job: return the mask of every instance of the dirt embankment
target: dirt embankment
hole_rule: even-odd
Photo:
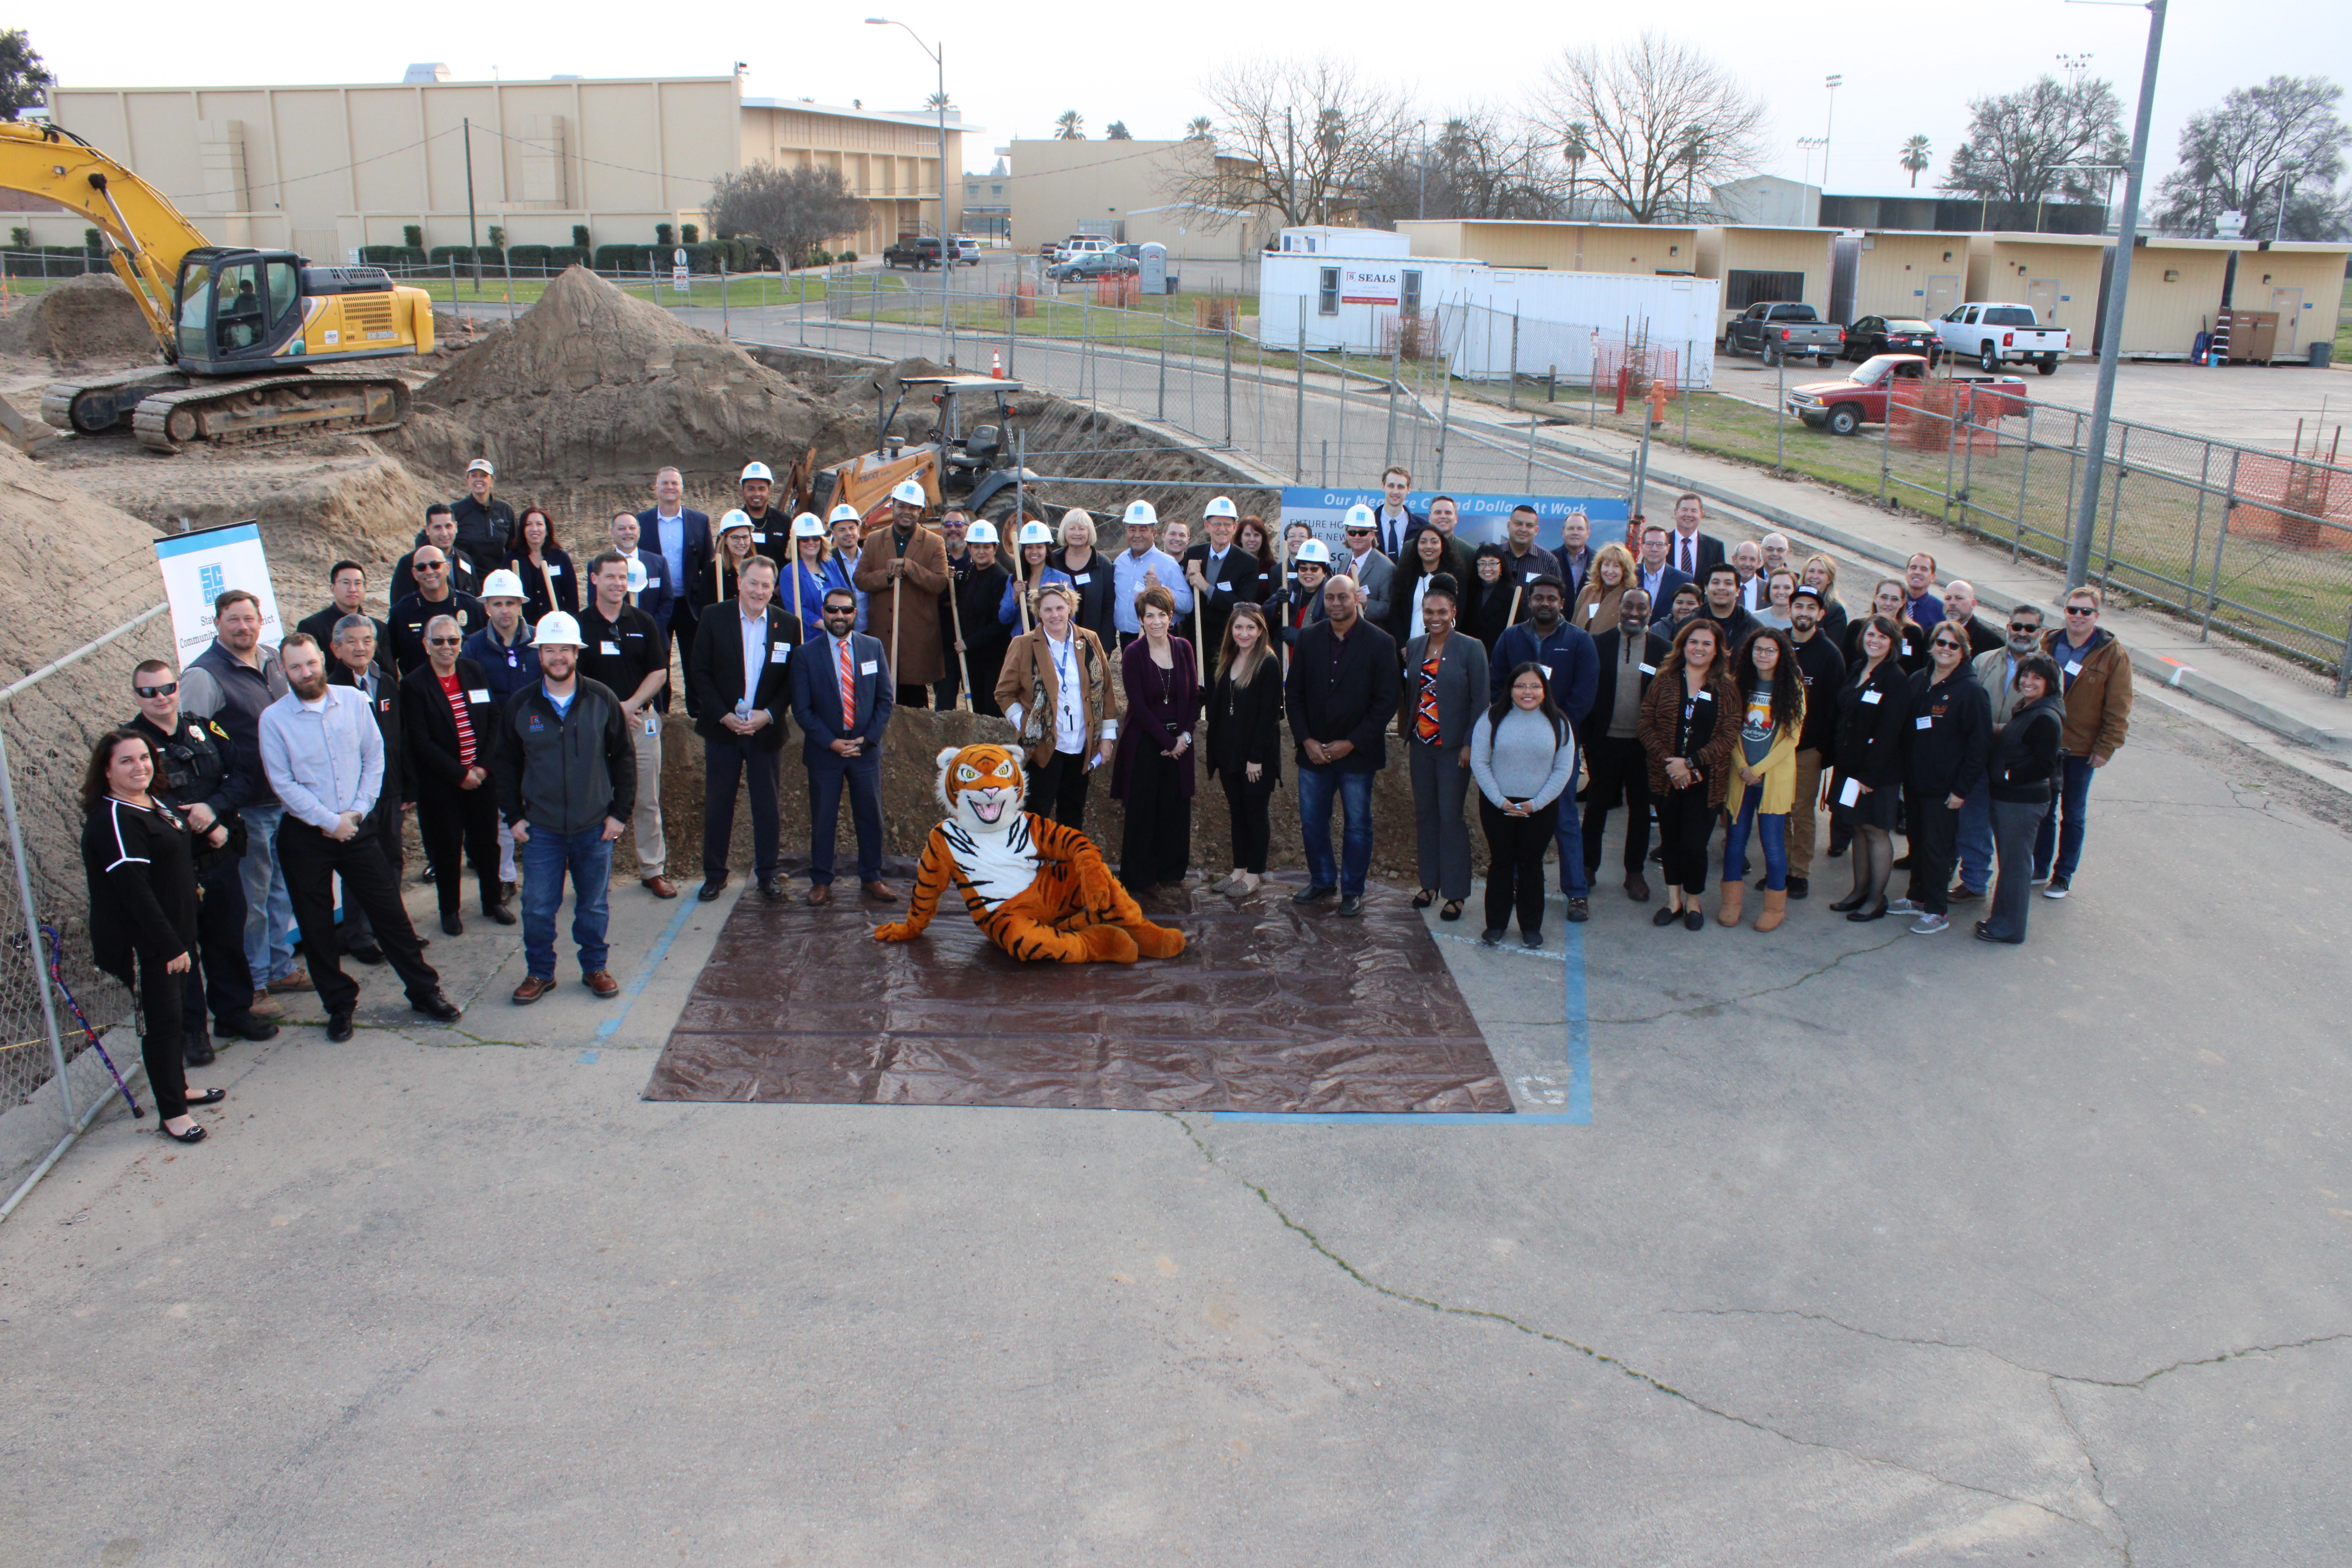
[[[84,275],[55,283],[0,321],[0,354],[41,358],[59,366],[134,363],[157,359],[156,339],[124,284],[109,273]]]

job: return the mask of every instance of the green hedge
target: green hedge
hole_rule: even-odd
[[[404,246],[378,245],[360,247],[360,258],[362,264],[391,268],[422,268],[427,264],[427,254],[421,248]]]
[[[673,264],[672,256],[677,247],[609,244],[594,247],[593,267],[600,272],[622,272],[642,275],[656,268],[666,276]],[[688,270],[691,274],[716,275],[722,262],[730,272],[751,271],[757,252],[753,243],[740,237],[724,241],[710,241],[683,247],[687,252]]]
[[[481,266],[488,269],[498,269],[503,263],[503,253],[488,247],[445,246],[433,247],[428,254],[428,265],[436,268],[446,268],[453,259],[462,268],[469,268],[478,257]]]
[[[111,270],[102,255],[95,254],[81,247],[44,246],[29,250],[10,250],[5,257],[6,272],[13,277],[66,277],[82,273]]]
[[[553,247],[542,245],[518,245],[510,247],[508,255],[516,272],[536,275],[557,272],[574,265],[588,265],[592,258],[589,249],[577,247]]]

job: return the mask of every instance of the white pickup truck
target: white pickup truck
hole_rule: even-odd
[[[2070,352],[2071,335],[2065,329],[2040,326],[2032,306],[2004,302],[1979,302],[1961,305],[1937,320],[1934,327],[1944,351],[1957,358],[1976,360],[1987,374],[1997,374],[2008,362],[2031,362],[2042,375],[2053,374],[2061,360]]]

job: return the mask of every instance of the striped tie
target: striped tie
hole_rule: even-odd
[[[841,709],[845,731],[855,731],[856,725],[856,700],[849,642],[845,638],[836,641],[837,660]]]

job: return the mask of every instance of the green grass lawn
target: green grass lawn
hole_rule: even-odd
[[[502,275],[487,271],[478,285],[462,272],[454,286],[446,277],[402,279],[404,285],[424,289],[436,303],[504,307],[510,302],[520,310],[536,304],[553,280],[536,278],[509,279]],[[825,294],[825,279],[818,276],[783,278],[772,273],[728,276],[724,282],[724,302],[734,309],[822,300]],[[621,285],[625,292],[667,308],[719,308],[722,302],[722,281],[715,277],[694,276],[688,291],[677,291],[667,279],[657,286],[644,280]]]

